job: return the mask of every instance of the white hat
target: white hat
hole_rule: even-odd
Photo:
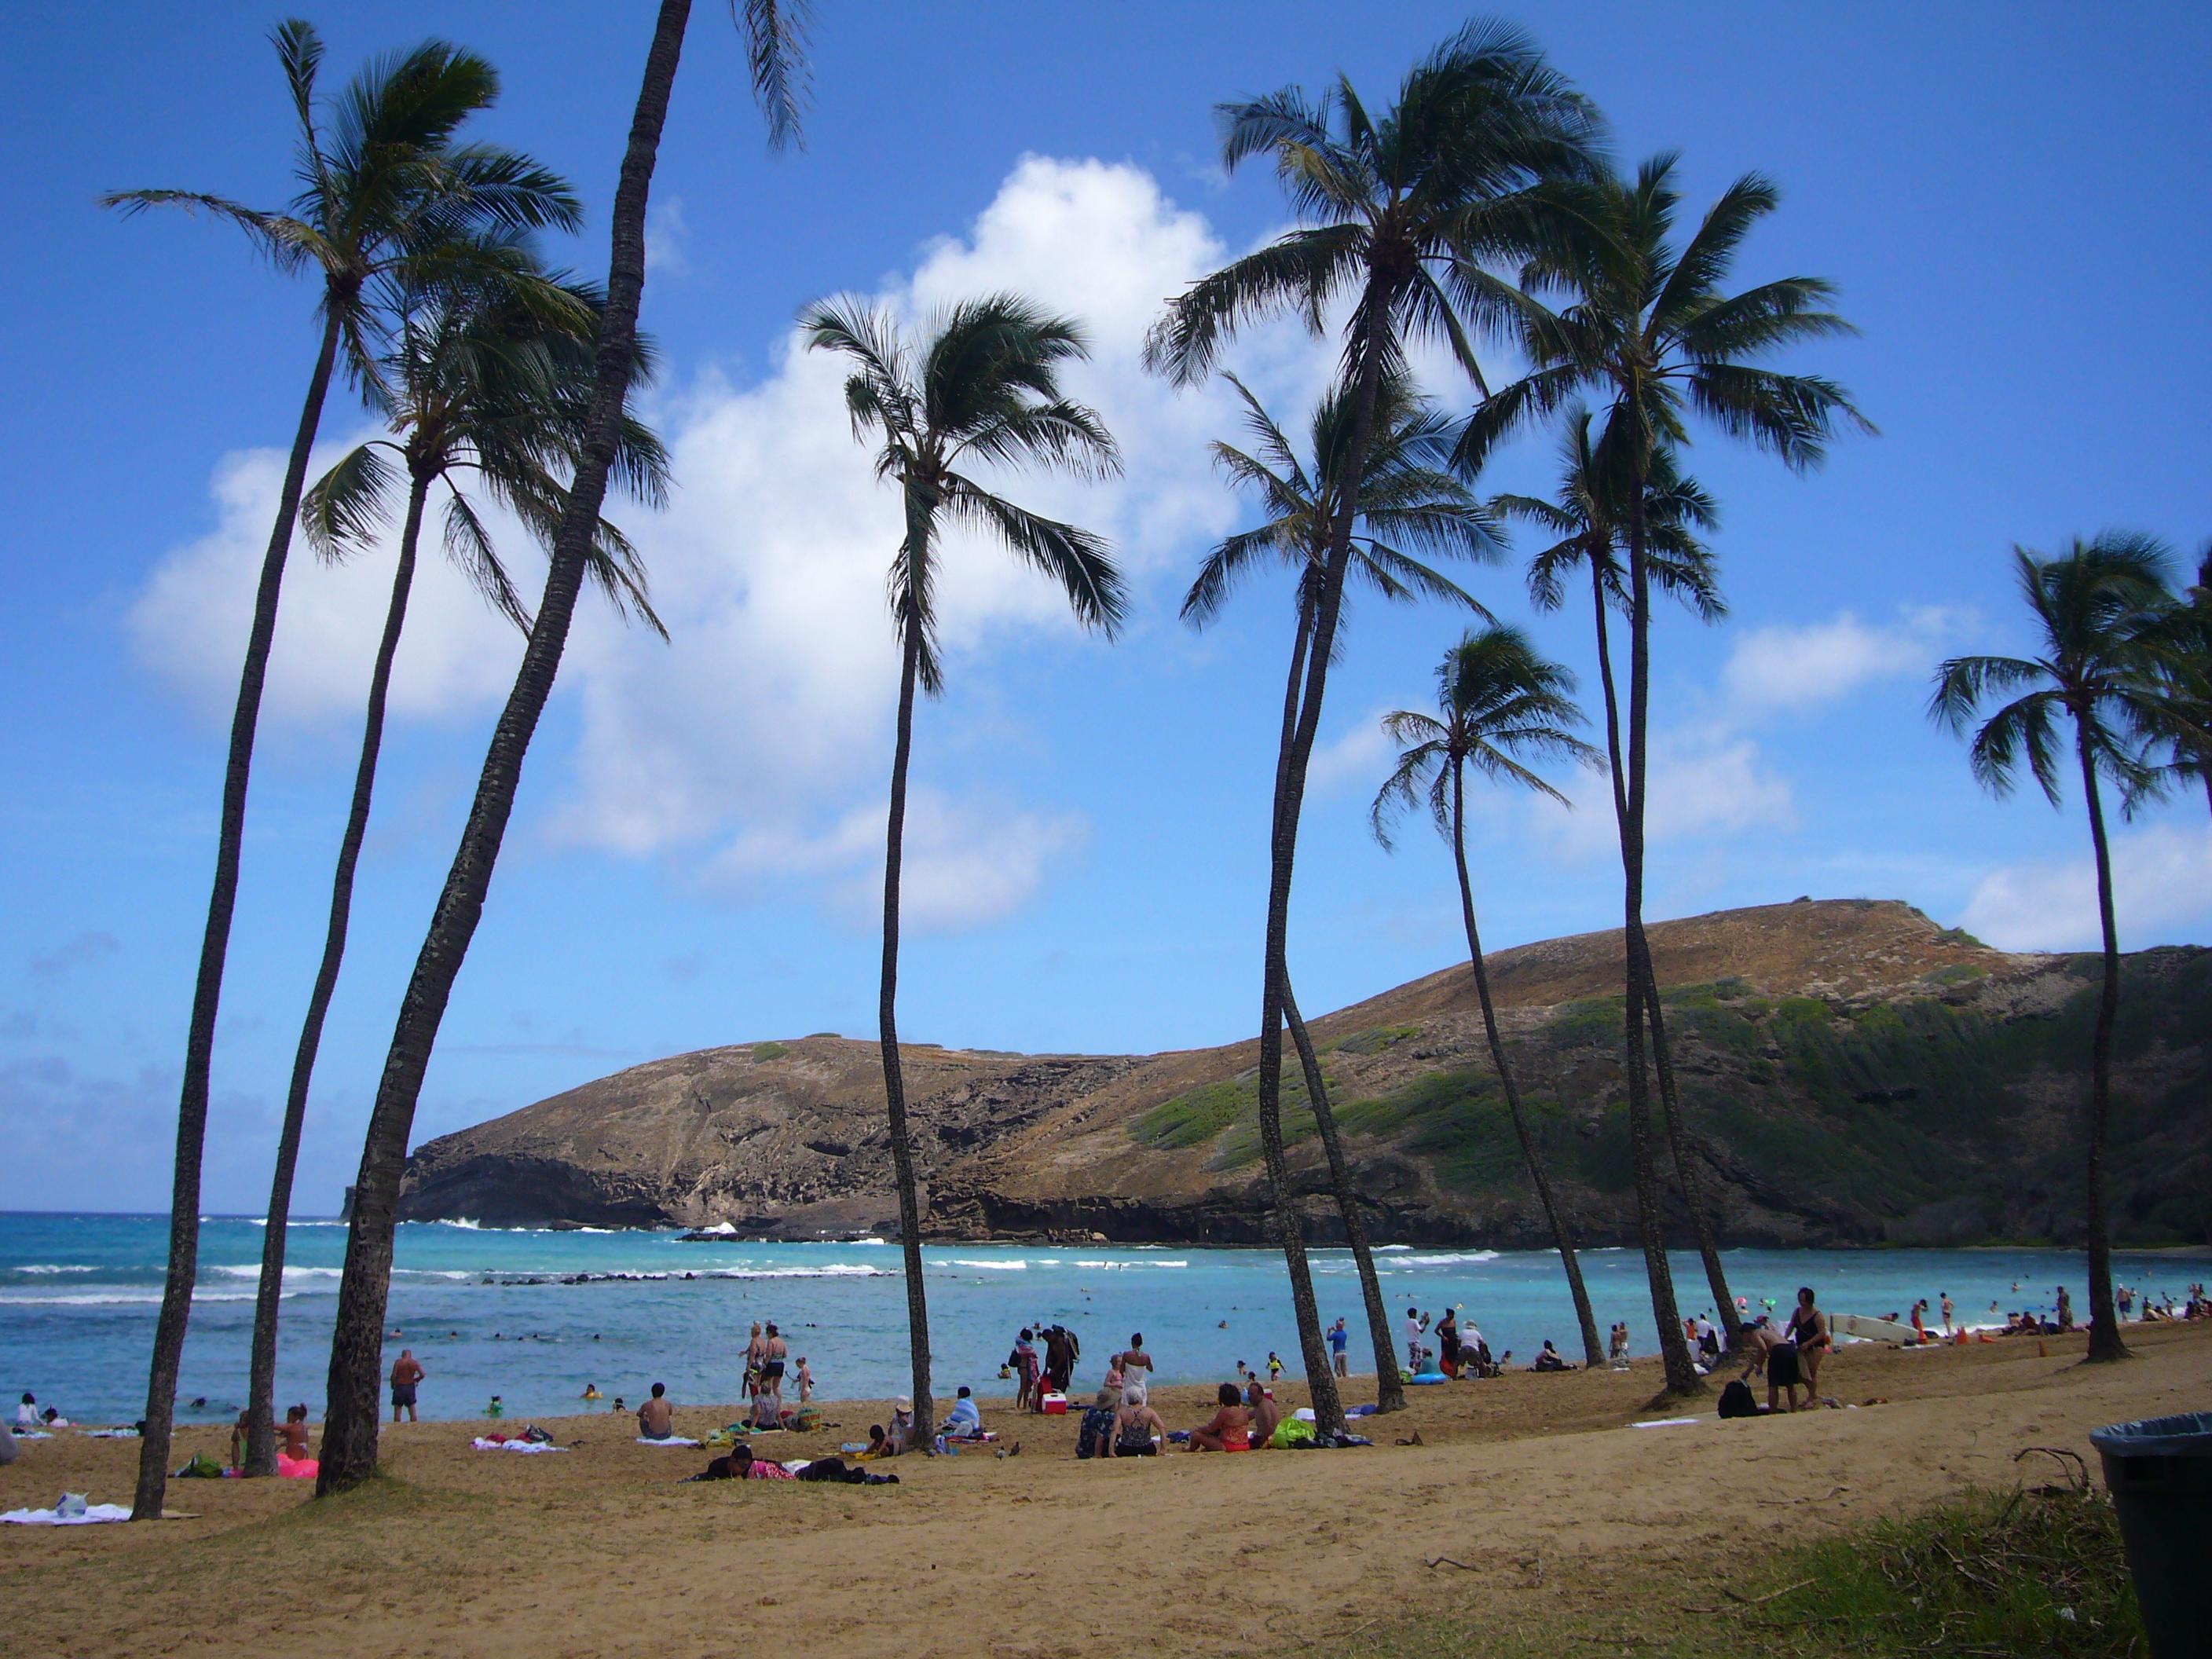
[[[905,1412],[913,1410],[913,1402],[911,1397],[905,1395],[901,1395],[895,1398],[893,1402],[895,1410]]]

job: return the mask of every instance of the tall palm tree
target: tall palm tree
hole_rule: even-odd
[[[1556,610],[1564,601],[1564,578],[1579,563],[1589,573],[1609,775],[1617,833],[1626,835],[1627,811],[1619,702],[1610,648],[1608,612],[1629,609],[1621,554],[1627,516],[1613,501],[1613,486],[1598,461],[1589,410],[1570,410],[1561,442],[1561,483],[1555,501],[1502,495],[1492,503],[1501,513],[1528,521],[1558,538],[1532,557],[1529,573],[1530,595],[1540,609]],[[1716,622],[1726,614],[1709,550],[1696,535],[1716,526],[1717,516],[1711,499],[1695,482],[1680,475],[1671,448],[1656,451],[1644,502],[1648,567],[1652,587],[1681,599],[1702,621]],[[1736,1346],[1743,1330],[1729,1287],[1675,1082],[1655,969],[1647,981],[1646,994],[1662,1115],[1694,1237],[1729,1345]]]
[[[2171,756],[2164,772],[2172,778],[2192,781],[2203,789],[2209,805],[2212,805],[2212,542],[2200,554],[2194,584],[2181,594],[2157,632],[2160,673],[2164,693],[2156,724],[2149,733]]]
[[[155,1340],[134,1518],[158,1516],[165,1488],[176,1381],[196,1273],[200,1174],[214,1036],[236,890],[253,744],[283,574],[309,453],[340,350],[356,378],[370,379],[381,289],[465,259],[475,234],[487,228],[573,228],[581,211],[567,184],[524,155],[494,146],[452,144],[459,125],[496,100],[497,74],[484,59],[437,40],[368,64],[330,107],[328,127],[319,125],[315,85],[325,48],[312,26],[294,19],[271,34],[293,105],[298,194],[287,210],[266,211],[204,192],[154,189],[110,193],[100,201],[131,216],[159,205],[207,213],[240,228],[279,269],[319,275],[321,337],[280,492],[278,509],[262,563],[229,740],[214,876],[191,1012],[180,1093],[167,1273]]]
[[[1243,405],[1252,452],[1218,441],[1212,447],[1217,465],[1231,480],[1258,493],[1267,517],[1259,525],[1224,539],[1208,555],[1183,602],[1182,615],[1193,627],[1204,628],[1218,615],[1233,586],[1266,561],[1288,564],[1297,573],[1295,625],[1279,752],[1286,752],[1294,738],[1321,572],[1324,568],[1351,422],[1351,402],[1340,383],[1316,406],[1310,428],[1311,464],[1303,461],[1276,422],[1241,380],[1225,375]],[[1366,466],[1349,571],[1394,602],[1432,596],[1487,614],[1457,585],[1401,549],[1480,560],[1498,557],[1501,546],[1490,514],[1445,465],[1453,439],[1450,424],[1418,393],[1408,375],[1387,374],[1378,392],[1375,438]],[[1332,1188],[1359,1279],[1377,1368],[1379,1409],[1393,1412],[1405,1404],[1395,1342],[1322,1071],[1285,973],[1281,999],[1330,1170]]]
[[[1563,1264],[1590,1367],[1606,1360],[1571,1237],[1558,1204],[1544,1158],[1528,1126],[1499,1027],[1480,942],[1465,847],[1465,772],[1470,763],[1494,782],[1522,786],[1565,805],[1565,798],[1526,763],[1532,759],[1563,759],[1594,764],[1599,753],[1568,729],[1586,723],[1572,696],[1575,678],[1568,670],[1541,657],[1522,631],[1497,624],[1468,635],[1447,653],[1437,672],[1437,714],[1400,710],[1383,717],[1383,729],[1400,750],[1398,763],[1374,799],[1370,821],[1377,840],[1389,849],[1391,821],[1425,796],[1432,819],[1452,848],[1472,968],[1492,1057],[1529,1176]]]
[[[360,760],[336,866],[325,944],[295,1050],[269,1203],[252,1345],[246,1474],[274,1474],[277,1465],[273,1416],[277,1328],[294,1171],[319,1042],[344,955],[356,867],[369,817],[392,667],[405,619],[425,512],[433,487],[444,488],[444,546],[490,604],[526,632],[530,619],[467,489],[471,483],[515,514],[542,541],[550,541],[580,447],[601,295],[543,272],[527,246],[509,244],[510,274],[427,293],[405,303],[370,397],[398,436],[358,446],[306,493],[301,520],[310,543],[325,559],[343,559],[369,545],[389,520],[389,499],[404,473],[404,502],[392,593],[372,672]],[[591,573],[622,615],[634,611],[665,639],[635,550],[612,524],[604,524]],[[651,429],[626,416],[617,475],[633,493],[656,507],[665,499],[665,452]],[[649,380],[653,364],[641,338],[635,379]]]
[[[1651,557],[1645,501],[1662,450],[1686,443],[1692,409],[1729,436],[1749,441],[1800,471],[1817,465],[1839,425],[1873,430],[1834,381],[1762,367],[1759,358],[1804,341],[1855,331],[1827,307],[1834,289],[1823,279],[1792,276],[1728,295],[1722,285],[1744,236],[1779,204],[1775,186],[1753,173],[1728,188],[1678,252],[1672,241],[1680,196],[1672,181],[1677,158],[1668,153],[1643,164],[1633,181],[1609,179],[1600,185],[1595,236],[1530,262],[1517,289],[1472,267],[1462,274],[1472,307],[1513,331],[1532,370],[1478,405],[1462,433],[1461,463],[1478,467],[1496,441],[1526,421],[1556,412],[1587,387],[1606,400],[1595,459],[1626,507],[1630,662],[1622,844],[1626,950],[1626,1073],[1639,1224],[1669,1395],[1689,1396],[1704,1391],[1681,1328],[1661,1224],[1645,1049],[1654,979],[1644,924]],[[1563,289],[1573,303],[1554,311],[1538,295]]]
[[[1931,718],[1962,736],[1990,700],[2011,696],[1974,732],[1968,756],[1975,779],[1998,798],[2009,793],[2023,763],[2053,806],[2060,806],[2061,720],[2070,721],[2094,856],[2104,968],[2094,1032],[2086,1166],[2087,1263],[2091,1320],[2087,1359],[2097,1363],[2128,1357],[2117,1320],[2112,1283],[2105,1165],[2109,1122],[2111,1047],[2119,1006],[2119,957],[2109,852],[2100,779],[2118,786],[2128,807],[2159,793],[2159,773],[2144,752],[2139,734],[2163,717],[2154,639],[2168,599],[2169,553],[2154,538],[2111,531],[2051,558],[2014,548],[2014,576],[2034,622],[2039,656],[1967,656],[1948,660],[1938,669],[1928,709]]]
[[[1344,477],[1362,478],[1373,441],[1380,387],[1413,337],[1441,341],[1479,386],[1482,376],[1456,308],[1468,287],[1460,273],[1476,258],[1531,256],[1562,239],[1577,194],[1565,186],[1590,172],[1598,118],[1517,30],[1480,22],[1451,35],[1403,77],[1395,106],[1376,118],[1345,78],[1318,100],[1293,87],[1257,100],[1220,106],[1226,167],[1267,155],[1301,219],[1300,228],[1200,279],[1175,300],[1147,343],[1147,362],[1183,385],[1203,379],[1242,326],[1273,315],[1294,314],[1318,333],[1334,302],[1349,300],[1341,378],[1352,392]],[[1357,488],[1341,493],[1316,592],[1306,685],[1291,740],[1280,754],[1271,823],[1269,900],[1263,955],[1258,1115],[1270,1191],[1279,1216],[1304,1364],[1321,1431],[1340,1431],[1344,1419],[1321,1331],[1298,1217],[1291,1202],[1280,1121],[1281,1006],[1289,901],[1307,768],[1320,718],[1359,501]]]
[[[1061,394],[1060,366],[1089,355],[1079,328],[1012,295],[999,294],[961,302],[930,321],[921,341],[908,343],[890,313],[848,297],[815,303],[799,320],[809,349],[836,351],[854,365],[843,392],[855,440],[877,441],[876,476],[899,489],[904,529],[887,582],[902,653],[888,811],[879,1011],[881,1052],[904,1259],[916,1431],[926,1442],[933,1427],[931,1363],[921,1242],[921,1222],[896,1026],[902,839],[915,693],[942,694],[935,592],[945,526],[983,532],[1060,587],[1079,621],[1112,638],[1124,613],[1125,586],[1104,542],[1092,533],[1030,512],[978,483],[973,469],[1029,465],[1096,477],[1119,474],[1120,453],[1096,413]]]
[[[624,404],[636,360],[637,325],[645,279],[644,227],[652,178],[689,19],[690,0],[660,0],[611,215],[611,265],[580,454],[551,548],[546,582],[511,694],[495,726],[457,852],[403,1000],[366,1134],[336,1316],[318,1492],[326,1493],[358,1485],[376,1466],[383,1322],[388,1295],[398,1191],[414,1115],[443,1014],[478,921],[520,781],[522,763],[556,679],[580,587],[600,540],[604,497],[621,447]],[[804,88],[804,0],[732,0],[744,39],[756,99],[764,112],[772,147],[796,139]]]

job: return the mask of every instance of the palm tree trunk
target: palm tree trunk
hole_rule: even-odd
[[[179,1100],[167,1273],[149,1367],[149,1392],[132,1519],[159,1518],[165,1496],[176,1388],[197,1273],[201,1174],[214,1036],[239,877],[244,820],[253,747],[287,559],[308,460],[332,372],[338,342],[340,307],[326,297],[324,332],[281,489],[278,510],[263,561],[230,736],[222,802],[216,863],[197,975]]]
[[[2091,1321],[2087,1361],[2106,1362],[2131,1357],[2118,1329],[2112,1288],[2105,1167],[2111,1105],[2111,1053],[2119,1002],[2119,957],[2107,838],[2096,773],[2087,741],[2086,722],[2077,711],[2077,742],[2095,858],[2103,954],[2103,975],[2093,1039],[2091,1102],[2087,1163],[2087,1235]]]
[[[335,869],[325,942],[295,1053],[265,1221],[264,1249],[252,1341],[246,1476],[268,1476],[277,1472],[274,1395],[282,1278],[287,1251],[288,1219],[303,1121],[325,1017],[337,981],[346,943],[355,873],[370,812],[391,673],[408,605],[429,478],[425,475],[412,479],[385,625],[374,665],[354,792]]]
[[[662,0],[614,202],[610,271],[587,436],[550,560],[546,586],[511,694],[495,730],[463,835],[402,1005],[364,1142],[335,1324],[318,1492],[349,1489],[373,1474],[376,1463],[382,1335],[388,1294],[398,1192],[413,1117],[443,1013],[477,927],[520,780],[523,760],[556,676],[580,585],[598,530],[629,380],[644,276],[644,221],[658,147],[678,64],[690,0]]]
[[[884,933],[879,1006],[881,1054],[899,1212],[908,1319],[915,1432],[918,1443],[927,1445],[934,1433],[931,1358],[921,1250],[920,1206],[913,1161],[895,1014],[899,938],[899,911],[903,829],[915,697],[920,650],[920,625],[917,618],[902,617],[902,659],[888,816],[884,897]]]
[[[1284,1013],[1297,1050],[1330,1170],[1332,1187],[1355,1262],[1376,1364],[1378,1412],[1390,1413],[1405,1407],[1405,1394],[1387,1310],[1382,1301],[1370,1243],[1321,1068],[1285,972],[1281,988]],[[1296,719],[1312,620],[1302,583],[1293,653],[1285,697],[1280,753],[1286,753],[1295,736]]]
[[[1505,1097],[1516,1138],[1564,1267],[1584,1346],[1586,1366],[1594,1369],[1606,1363],[1607,1354],[1600,1341],[1593,1312],[1572,1240],[1559,1207],[1543,1157],[1530,1131],[1502,1039],[1479,934],[1464,846],[1463,761],[1452,757],[1452,842],[1466,935],[1490,1051]]]
[[[1652,1143],[1650,1091],[1645,1070],[1644,1030],[1654,978],[1642,921],[1649,665],[1650,589],[1642,498],[1644,480],[1631,479],[1631,659],[1626,812],[1621,829],[1625,902],[1626,1089],[1640,1238],[1645,1255],[1666,1381],[1664,1394],[1686,1397],[1704,1392],[1681,1327],[1659,1208],[1658,1179]]]
[[[1741,1343],[1743,1328],[1725,1278],[1700,1179],[1692,1160],[1675,1083],[1655,971],[1647,975],[1646,996],[1663,1119],[1685,1204],[1728,1346],[1732,1351]],[[1625,837],[1627,813],[1616,692],[1610,657],[1602,573],[1594,549],[1590,556],[1598,658],[1606,709],[1606,732],[1618,826]]]
[[[1345,456],[1344,483],[1318,594],[1304,695],[1292,742],[1279,758],[1271,833],[1271,866],[1265,941],[1258,1089],[1260,1127],[1271,1197],[1280,1229],[1303,1358],[1319,1433],[1342,1432],[1345,1419],[1319,1322],[1302,1232],[1303,1218],[1288,1173],[1280,1119],[1281,990],[1286,981],[1287,915],[1306,772],[1320,715],[1358,507],[1358,484],[1370,450],[1382,367],[1379,332],[1387,319],[1387,292],[1372,280],[1363,301],[1367,349],[1361,351],[1352,425]]]
[[[1326,1082],[1287,976],[1281,986],[1285,1014],[1300,1062],[1330,1169],[1332,1182],[1357,1269],[1377,1368],[1377,1411],[1386,1413],[1404,1409],[1406,1402],[1401,1370],[1364,1224],[1357,1203],[1350,1171],[1328,1097]]]

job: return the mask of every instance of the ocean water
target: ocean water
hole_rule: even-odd
[[[425,1365],[424,1416],[471,1418],[497,1392],[514,1418],[580,1411],[586,1382],[634,1403],[659,1380],[679,1403],[735,1401],[750,1322],[776,1320],[828,1399],[887,1398],[908,1386],[905,1304],[897,1248],[875,1240],[839,1243],[684,1243],[675,1231],[550,1231],[433,1222],[398,1228],[386,1362],[404,1342]],[[1165,1382],[1216,1382],[1278,1350],[1296,1371],[1296,1336],[1280,1254],[1268,1249],[935,1244],[925,1248],[935,1382],[941,1395],[963,1382],[996,1394],[999,1369],[1022,1324],[1062,1322],[1083,1341],[1080,1386],[1095,1387],[1107,1356],[1140,1330]],[[146,1368],[166,1260],[166,1218],[0,1212],[0,1403],[29,1391],[78,1422],[129,1421],[143,1413]],[[2081,1255],[2065,1251],[1745,1251],[1726,1253],[1731,1286],[1739,1296],[1788,1307],[1799,1284],[1814,1285],[1829,1312],[1886,1315],[1948,1291],[1965,1322],[1986,1322],[2014,1309],[2047,1310],[2064,1284],[2086,1318]],[[1390,1315],[1458,1305],[1492,1344],[1526,1361],[1548,1336],[1574,1357],[1571,1309],[1554,1254],[1391,1246],[1376,1254]],[[253,1218],[210,1218],[203,1228],[198,1288],[179,1387],[179,1421],[218,1421],[243,1404],[263,1225]],[[278,1399],[323,1410],[328,1341],[346,1235],[341,1222],[293,1222],[283,1308]],[[1583,1255],[1600,1327],[1627,1319],[1638,1353],[1657,1345],[1639,1253],[1611,1249]],[[1319,1250],[1313,1259],[1323,1319],[1348,1318],[1353,1370],[1372,1372],[1356,1275],[1347,1251]],[[2179,1297],[2189,1282],[2212,1278],[2212,1254],[2116,1256],[2119,1281]],[[1706,1306],[1705,1282],[1695,1255],[1676,1256],[1673,1268],[1686,1313]]]

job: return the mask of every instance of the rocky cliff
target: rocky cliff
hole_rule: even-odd
[[[1691,1138],[1731,1243],[1961,1243],[2077,1237],[2081,1133],[2096,959],[1997,952],[1900,902],[1850,900],[1760,907],[1658,924],[1650,930]],[[823,1036],[699,1051],[635,1067],[422,1147],[409,1162],[402,1216],[527,1224],[731,1225],[744,1235],[798,1239],[890,1231],[896,1216],[875,1044]],[[1269,1224],[1256,1127],[1256,1041],[1222,1048],[1140,1056],[1020,1055],[910,1045],[903,1052],[930,1236],[969,1238],[1101,1234],[1118,1241],[1260,1243]],[[1487,1052],[1470,973],[1451,967],[1313,1022],[1312,1030],[1376,1241],[1536,1245],[1544,1240]],[[1622,1061],[1621,933],[1613,931],[1522,946],[1488,958],[1516,1078],[1579,1236],[1592,1245],[1633,1242]],[[2191,946],[2130,956],[2117,1048],[2112,1184],[2116,1237],[2139,1243],[2212,1241],[2212,954]],[[1310,1237],[1341,1237],[1296,1061],[1286,1069],[1285,1127]]]

